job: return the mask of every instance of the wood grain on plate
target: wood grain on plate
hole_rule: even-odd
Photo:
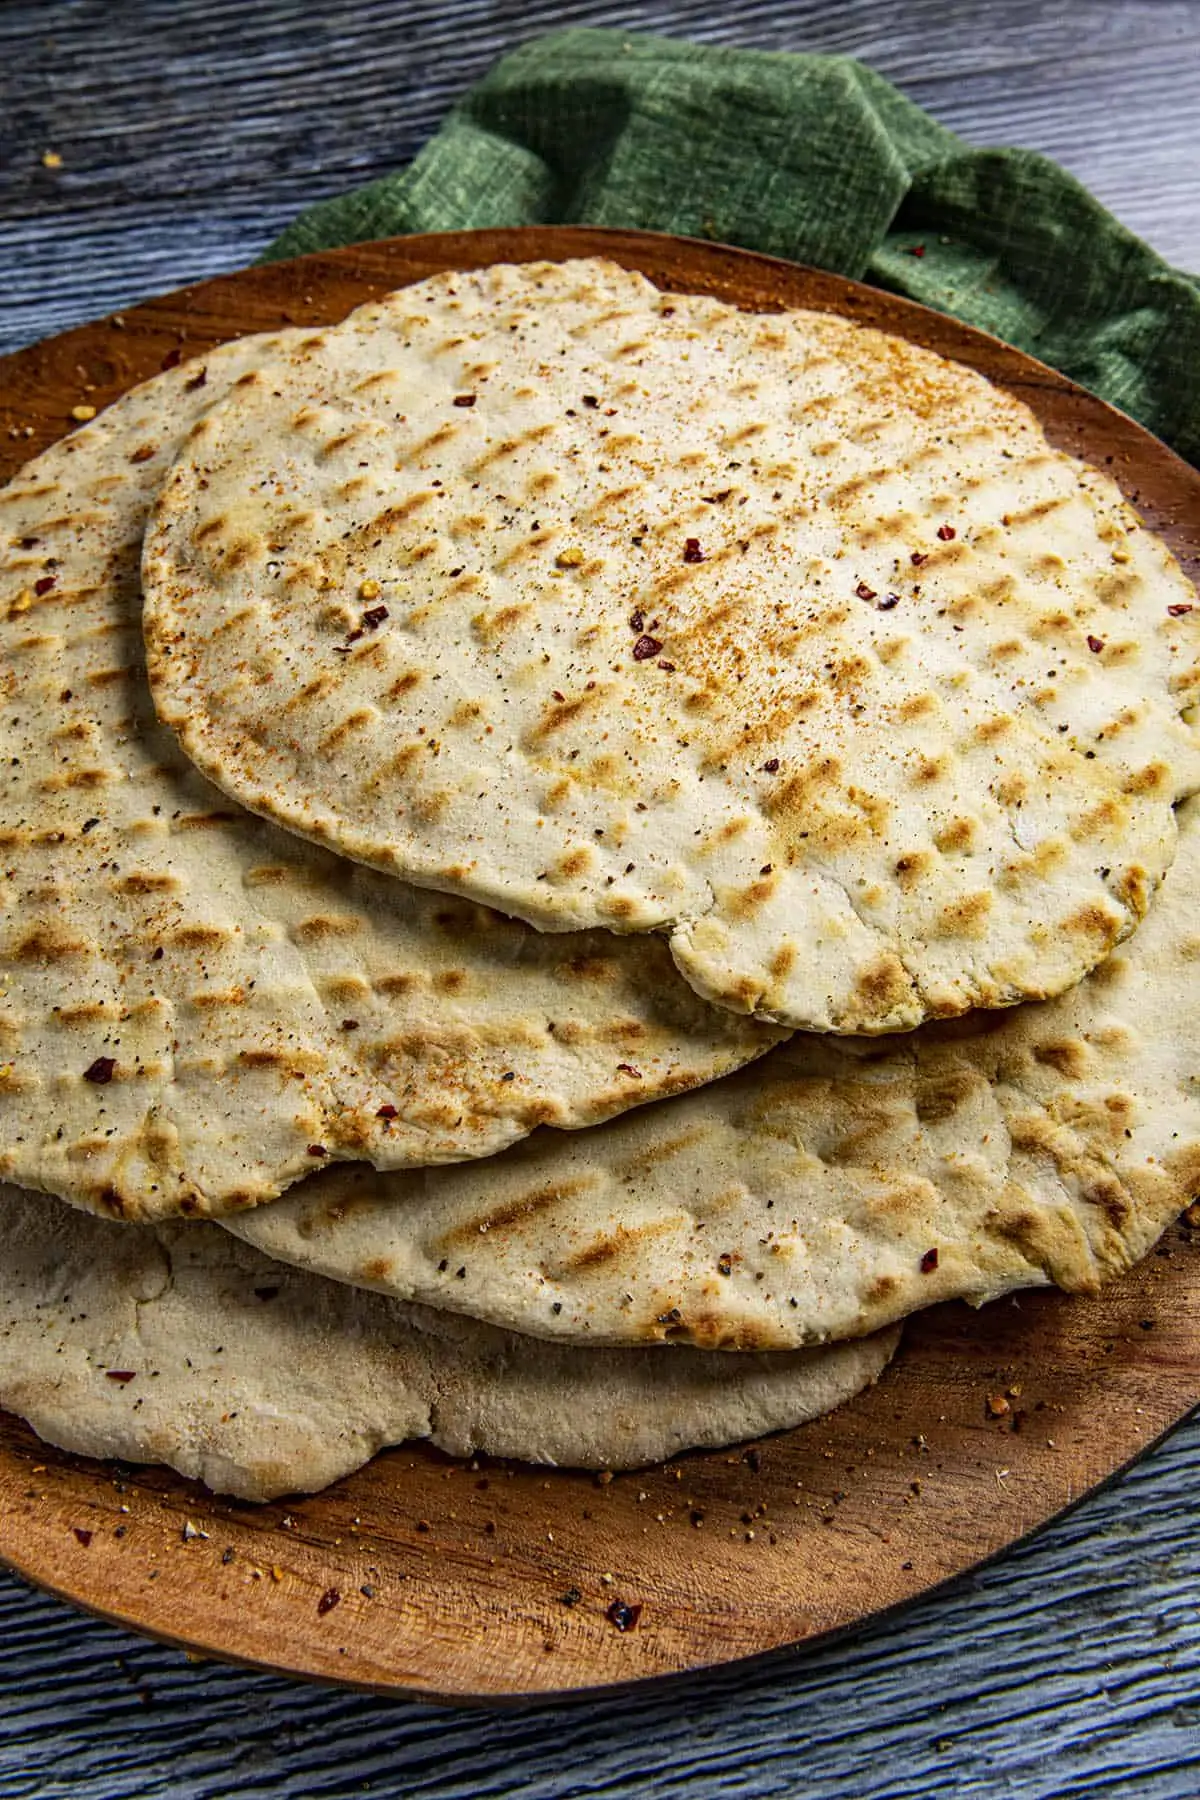
[[[739,1450],[691,1457],[605,1483],[583,1474],[488,1463],[469,1469],[421,1448],[400,1448],[319,1497],[261,1509],[221,1503],[167,1473],[114,1471],[48,1450],[16,1421],[0,1420],[0,1556],[32,1580],[103,1615],[222,1657],[375,1688],[462,1699],[564,1693],[712,1665],[835,1632],[925,1591],[1020,1539],[1144,1450],[1200,1401],[1200,1256],[1182,1227],[1123,1282],[1093,1301],[1033,1293],[983,1310],[943,1306],[911,1322],[900,1358],[877,1387],[825,1421]],[[1200,566],[1200,477],[1132,423],[1036,362],[953,321],[847,281],[728,249],[636,234],[550,228],[411,239],[354,248],[207,282],[18,353],[0,365],[0,474],[71,427],[75,405],[103,405],[171,360],[246,331],[338,318],[357,302],[445,267],[602,251],[670,288],[712,292],[753,307],[808,304],[879,324],[961,359],[1022,394],[1058,444],[1110,465],[1130,495],[1194,571]]]

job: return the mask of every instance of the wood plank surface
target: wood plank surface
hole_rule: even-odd
[[[0,1795],[413,1795],[417,1796],[619,1794],[998,1796],[1125,1794],[1190,1797],[1200,1790],[1197,1589],[1200,1573],[1199,1429],[1184,1429],[1114,1488],[981,1576],[843,1644],[772,1666],[550,1713],[542,1706],[506,1720],[392,1704],[213,1667],[199,1667],[7,1584],[0,1588]],[[1200,109],[1200,10],[1190,4],[960,5],[951,0],[801,4],[764,0],[615,7],[374,0],[247,5],[215,0],[9,0],[0,13],[0,331],[6,348],[177,282],[244,263],[300,203],[374,175],[412,152],[448,102],[503,49],[553,22],[614,23],[773,47],[849,50],[866,56],[947,123],[979,142],[1023,142],[1057,155],[1176,262],[1200,268],[1194,141]],[[60,172],[41,167],[45,148],[63,154]]]
[[[1200,270],[1200,213],[1195,204],[1197,128],[1200,124],[1200,8],[1191,0],[1076,0],[1068,7],[1020,0],[647,0],[605,5],[590,0],[294,0],[7,0],[0,8],[0,77],[8,91],[0,117],[0,251],[10,272],[0,311],[0,349],[9,349],[152,293],[246,264],[302,205],[366,180],[412,157],[455,98],[505,49],[559,24],[605,24],[689,36],[708,42],[861,54],[950,127],[977,143],[1019,143],[1057,157],[1170,259]],[[62,157],[60,169],[41,165],[46,148]]]

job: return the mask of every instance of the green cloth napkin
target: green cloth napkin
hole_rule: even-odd
[[[408,167],[306,211],[269,247],[268,260],[395,234],[541,223],[573,223],[649,229],[728,242],[861,278],[967,320],[1040,357],[1133,415],[1195,463],[1200,463],[1200,281],[1173,269],[1103,209],[1073,177],[1036,152],[969,148],[866,66],[846,58],[722,49],[601,30],[567,30],[534,41],[506,57],[453,109],[442,128]]]

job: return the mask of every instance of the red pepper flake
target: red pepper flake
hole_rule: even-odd
[[[643,1079],[642,1072],[633,1065],[626,1063],[618,1063],[617,1068],[618,1072],[622,1072],[627,1074],[631,1077],[639,1080]]]
[[[924,257],[926,253],[926,247],[923,243],[907,247],[906,253],[919,259]]]
[[[1105,648],[1105,641],[1093,635],[1088,635],[1086,642],[1089,650],[1093,653],[1099,653]]]
[[[762,766],[762,771],[771,774],[777,773],[780,767],[780,758],[774,757],[766,761]]]
[[[456,395],[453,401],[454,406],[462,408],[468,408],[473,407],[476,403],[476,396],[472,394]]]
[[[87,1529],[76,1527],[73,1530],[73,1534],[83,1547],[89,1547],[93,1538],[93,1532]]]
[[[913,551],[910,556],[910,562],[915,567],[920,567],[927,559],[928,553],[922,553],[918,551]]]
[[[127,1384],[136,1378],[136,1371],[122,1370],[109,1370],[105,1372],[108,1380],[123,1384]]]
[[[938,529],[936,534],[939,540],[946,542],[953,541],[956,537],[956,528],[948,524],[942,524]]]
[[[348,1018],[341,1021],[341,1029],[346,1032],[354,1031],[360,1028],[358,1019]]]
[[[317,1604],[317,1610],[318,1616],[324,1617],[339,1604],[342,1597],[339,1590],[331,1587],[323,1593]]]
[[[389,615],[387,607],[381,605],[369,609],[362,614],[362,626],[368,630],[376,630],[383,621],[387,619]]]
[[[1184,616],[1190,613],[1194,610],[1194,606],[1189,603],[1178,603],[1167,606],[1167,611],[1169,616],[1176,618]]]
[[[632,1630],[637,1626],[642,1612],[642,1604],[631,1604],[615,1599],[606,1610],[606,1618],[622,1633]]]
[[[732,1272],[732,1257],[731,1253],[723,1253],[719,1256],[717,1264],[718,1272],[723,1276],[729,1276]]]
[[[636,633],[642,633],[645,621],[642,609],[638,608],[630,615],[629,622],[630,629]]]
[[[633,656],[635,660],[641,662],[656,656],[663,647],[661,641],[643,633],[633,646]]]
[[[396,1106],[390,1103],[384,1103],[377,1111],[376,1117],[388,1121],[395,1119],[398,1115],[398,1110]]]
[[[876,604],[877,610],[886,611],[891,610],[899,604],[900,596],[894,593],[888,593],[878,599]]]
[[[115,1058],[102,1056],[96,1058],[84,1072],[83,1078],[94,1085],[107,1085],[112,1079],[115,1068]]]
[[[694,537],[688,537],[685,542],[683,557],[684,563],[695,564],[702,562],[704,558],[699,539]]]
[[[84,821],[81,830],[81,834],[86,835],[97,826],[101,823],[99,818],[94,817]]]
[[[562,703],[565,699],[564,693],[559,690],[552,690],[552,698],[557,702]]]
[[[599,401],[598,397],[591,395],[585,395],[582,397],[583,405],[588,408],[593,409],[599,407]]]
[[[675,672],[676,666],[674,663],[664,660],[660,660],[657,664],[658,668],[665,672],[671,673]]]
[[[37,596],[43,596],[53,590],[57,584],[57,576],[45,576],[36,580],[34,584],[34,591]]]
[[[165,371],[177,367],[181,361],[182,353],[180,348],[176,347],[166,354],[159,367]]]
[[[857,597],[864,601],[872,601],[876,599],[877,595],[876,590],[871,589],[866,582],[860,581],[857,585],[855,591]]]
[[[320,1144],[310,1144],[307,1148],[307,1152],[308,1156],[315,1159],[319,1159],[327,1157],[329,1153],[326,1147]]]
[[[192,392],[202,388],[207,385],[207,372],[206,367],[202,367],[196,374],[185,382],[185,391]]]
[[[939,1260],[939,1253],[936,1247],[926,1251],[921,1259],[920,1267],[922,1273],[930,1273],[937,1269]]]

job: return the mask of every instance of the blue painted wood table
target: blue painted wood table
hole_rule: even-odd
[[[621,1795],[1027,1797],[1127,1794],[1170,1800],[1200,1795],[1200,1425],[1193,1421],[1100,1495],[983,1573],[835,1646],[625,1696],[499,1715],[446,1711],[328,1691],[199,1663],[83,1617],[0,1577],[0,1797],[245,1796],[404,1797]],[[562,22],[617,25],[770,48],[849,51],[870,60],[943,121],[979,143],[1024,143],[1059,158],[1174,262],[1200,271],[1196,138],[1200,119],[1200,8],[1191,0],[1077,0],[1070,8],[1023,0],[962,5],[950,0],[650,0],[649,5],[582,0],[4,0],[0,21],[0,346],[6,350],[151,293],[246,263],[299,207],[405,161],[458,93],[506,47]]]

